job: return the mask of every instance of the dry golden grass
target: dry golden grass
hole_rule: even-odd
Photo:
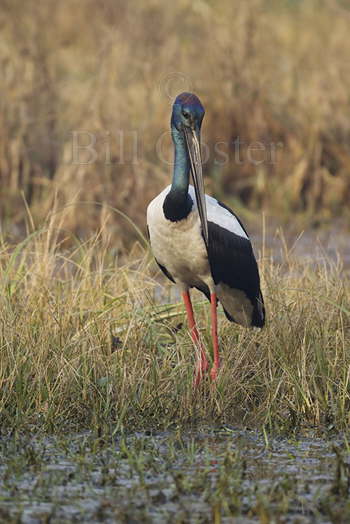
[[[184,89],[196,91],[208,108],[202,137],[210,153],[205,168],[209,190],[228,200],[238,198],[253,207],[262,207],[270,213],[287,216],[301,211],[313,220],[325,219],[346,210],[350,195],[350,120],[347,115],[350,89],[350,40],[348,36],[350,13],[345,2],[312,0],[307,2],[252,0],[213,2],[184,0],[175,3],[103,0],[63,0],[58,3],[53,0],[2,0],[0,8],[1,41],[0,46],[1,89],[0,114],[0,213],[4,231],[15,236],[24,218],[21,190],[27,200],[36,223],[41,225],[56,196],[62,205],[71,200],[107,203],[127,213],[142,228],[146,203],[169,181],[171,145],[165,135],[161,157],[157,149],[158,140],[167,132],[172,97]],[[101,226],[105,210],[103,206],[72,206],[63,225],[68,229],[87,236]],[[72,164],[72,131],[93,133],[97,138],[95,161],[84,165]],[[133,230],[117,219],[106,227],[116,246],[130,242]],[[253,152],[256,163],[249,161],[248,145],[260,141],[267,150]],[[237,162],[232,143],[238,137],[244,142]],[[225,153],[230,153],[228,162],[218,165],[224,158],[215,152],[215,146]],[[107,133],[110,133],[110,153],[106,152]],[[271,143],[276,149],[271,162]],[[124,145],[120,146],[120,132],[124,137]],[[137,136],[137,153],[133,148]]]
[[[246,330],[230,323],[220,314],[220,328],[223,362],[216,390],[207,380],[197,392],[192,387],[195,352],[184,322],[183,307],[171,293],[174,287],[162,279],[142,239],[135,244],[128,258],[119,258],[117,252],[110,250],[108,234],[102,230],[84,243],[71,237],[70,248],[64,248],[58,239],[63,238],[59,228],[65,215],[53,212],[41,230],[32,231],[18,246],[10,246],[2,239],[0,253],[0,410],[2,427],[40,427],[46,430],[106,426],[118,429],[166,427],[176,423],[213,422],[260,424],[283,431],[294,430],[305,424],[347,426],[349,422],[350,332],[350,276],[340,266],[324,259],[304,263],[285,248],[281,263],[275,263],[264,246],[260,255],[260,266],[269,322],[263,330]],[[210,353],[209,307],[198,293],[196,312],[204,341]]]
[[[173,3],[102,0],[25,1],[3,0],[0,7],[0,66],[2,73],[0,99],[0,343],[1,423],[10,427],[33,423],[48,428],[109,424],[127,428],[211,419],[265,424],[284,430],[305,423],[348,425],[349,404],[349,278],[339,267],[326,261],[305,264],[285,251],[282,264],[272,263],[266,251],[260,259],[269,321],[264,331],[245,331],[222,320],[221,328],[224,362],[216,391],[207,384],[197,394],[192,390],[194,352],[186,328],[175,329],[184,314],[174,298],[161,302],[162,293],[169,297],[167,284],[161,285],[143,236],[146,203],[170,180],[171,143],[167,134],[172,98],[183,89],[197,92],[207,109],[202,139],[209,157],[205,165],[207,189],[231,204],[243,203],[286,218],[300,212],[313,222],[347,212],[350,195],[350,121],[347,117],[350,82],[348,25],[350,14],[345,3],[334,0],[301,2],[260,0],[211,3],[202,0]],[[89,132],[97,139],[94,162],[80,151],[86,163],[72,161],[73,132]],[[203,336],[209,345],[208,308],[200,303],[196,306]],[[262,143],[264,159],[254,152],[255,163],[249,160],[249,144]],[[229,160],[221,165],[217,148],[226,154],[230,143]],[[239,137],[242,145],[237,159],[232,143]],[[122,248],[138,239],[127,257]]]

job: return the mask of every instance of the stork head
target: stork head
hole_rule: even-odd
[[[198,97],[191,93],[184,92],[178,95],[173,105],[171,123],[178,131],[183,132],[187,129],[195,130],[198,135],[200,130],[205,111]]]
[[[205,242],[208,246],[208,229],[206,207],[202,169],[202,163],[200,145],[200,130],[205,111],[199,99],[196,95],[185,92],[177,96],[173,106],[171,122],[173,138],[175,143],[179,140],[181,136],[184,138],[190,163],[190,170],[192,175],[195,191],[198,210]]]

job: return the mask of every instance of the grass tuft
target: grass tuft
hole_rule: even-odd
[[[349,277],[340,264],[324,259],[304,261],[285,249],[277,263],[264,247],[260,263],[268,320],[264,330],[246,330],[228,322],[220,312],[220,331],[223,362],[216,390],[207,380],[197,392],[192,388],[195,353],[187,329],[182,305],[174,294],[174,287],[163,280],[157,271],[149,252],[143,245],[136,243],[129,257],[121,256],[109,248],[108,236],[103,230],[84,242],[74,238],[69,248],[62,246],[56,221],[50,218],[44,227],[29,234],[22,243],[12,246],[2,240],[0,254],[0,414],[2,427],[21,428],[28,426],[50,431],[69,427],[73,429],[92,427],[99,433],[137,428],[164,428],[179,424],[210,422],[261,425],[266,429],[289,433],[309,424],[341,429],[349,425],[350,325],[350,294]],[[196,314],[204,342],[211,352],[209,307],[199,294],[194,294]]]

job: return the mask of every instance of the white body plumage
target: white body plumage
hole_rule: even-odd
[[[167,219],[164,215],[163,206],[166,196],[170,190],[171,185],[164,189],[149,205],[147,211],[147,222],[152,250],[157,261],[179,286],[182,292],[193,287],[200,288],[207,287],[211,293],[216,293],[219,300],[225,309],[234,319],[238,323],[245,326],[251,326],[252,320],[253,304],[242,290],[233,288],[222,282],[214,283],[208,252],[202,234],[201,223],[199,217],[194,188],[190,184],[188,192],[193,202],[192,209],[186,218],[175,222]],[[217,200],[205,194],[208,222],[221,227],[225,235],[237,235],[250,243],[248,236],[235,216],[227,209],[221,206]]]

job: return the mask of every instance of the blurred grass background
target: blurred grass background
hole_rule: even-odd
[[[349,2],[337,0],[265,0],[181,1],[171,4],[158,1],[79,0],[2,0],[0,6],[0,215],[3,232],[10,237],[20,236],[28,205],[35,225],[39,226],[52,207],[69,205],[62,226],[84,237],[103,225],[115,244],[122,246],[133,237],[133,230],[124,219],[105,222],[107,204],[124,212],[139,226],[144,227],[146,205],[170,180],[172,152],[168,133],[171,104],[174,96],[185,90],[195,91],[208,109],[202,131],[208,159],[205,168],[207,190],[235,205],[245,205],[288,220],[297,215],[318,223],[340,215],[347,216],[350,196],[350,73]],[[78,149],[78,162],[73,151],[73,141],[86,145],[92,137],[95,141],[93,162],[88,150]],[[234,147],[238,137],[242,144],[237,158]],[[101,204],[77,205],[81,201]]]

